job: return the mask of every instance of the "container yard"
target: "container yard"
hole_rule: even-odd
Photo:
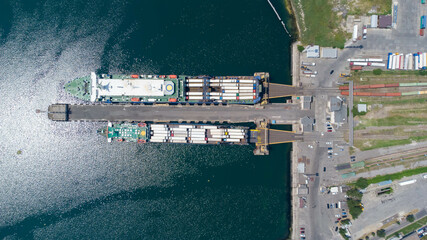
[[[423,70],[427,69],[427,53],[425,52],[418,52],[416,53],[410,53],[406,54],[398,53],[390,53],[388,54],[387,65],[387,69],[392,70]]]

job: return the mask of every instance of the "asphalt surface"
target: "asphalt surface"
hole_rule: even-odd
[[[340,214],[338,210],[327,209],[326,204],[340,201],[345,199],[344,193],[335,195],[320,193],[320,189],[327,186],[338,185],[350,179],[342,179],[341,173],[334,170],[333,166],[343,163],[351,163],[348,145],[352,144],[352,131],[353,125],[351,121],[340,126],[334,125],[334,131],[338,132],[331,135],[326,135],[325,118],[329,115],[328,108],[328,98],[334,95],[331,91],[319,91],[313,90],[313,103],[316,119],[315,134],[304,134],[304,142],[297,143],[297,158],[304,156],[311,159],[306,168],[307,173],[319,173],[319,177],[306,181],[299,181],[299,185],[308,183],[309,191],[307,198],[307,208],[298,208],[298,204],[293,206],[297,208],[295,216],[294,233],[292,239],[300,239],[299,228],[305,227],[306,239],[342,239],[335,230],[336,215]],[[347,48],[338,51],[338,59],[305,59],[305,54],[301,54],[300,62],[314,62],[317,66],[309,66],[311,70],[319,72],[314,79],[300,74],[300,86],[304,87],[304,91],[309,93],[310,89],[330,89],[338,87],[338,83],[346,80],[338,78],[340,73],[350,73],[350,68],[347,59],[352,58],[359,58],[380,57],[387,61],[388,52],[411,53],[422,51],[427,51],[427,34],[423,37],[419,36],[420,15],[427,15],[427,5],[421,5],[419,1],[409,1],[398,0],[398,13],[396,29],[368,29],[367,39],[353,43],[349,41],[346,45],[363,45],[363,48]],[[398,213],[402,214],[415,208],[422,209],[426,204],[424,200],[426,191],[420,188],[417,192],[416,183],[411,186],[397,187],[392,197],[395,200],[380,202],[387,199],[376,198],[368,199],[365,205],[365,211],[353,225],[350,230],[354,239],[358,239],[365,232],[375,231],[381,227],[381,221]],[[357,154],[356,159],[358,161],[398,151],[403,149],[407,146],[399,146],[386,149],[377,149]],[[371,177],[377,174],[383,174],[404,170],[396,167],[396,169],[386,169],[375,171],[371,174],[367,173],[365,177]],[[345,143],[331,137],[347,131],[349,135],[349,144]],[[335,154],[338,150],[339,155],[328,158],[327,151],[331,144]],[[352,108],[353,102],[349,98],[348,106]],[[417,143],[413,145],[424,145],[424,143]],[[306,145],[315,146],[315,150]],[[425,185],[425,180],[423,185],[419,184],[423,189]],[[329,146],[324,142],[332,142]],[[348,119],[352,119],[351,112]],[[334,73],[330,74],[333,69]]]
[[[201,122],[205,121],[210,122],[253,122],[257,120],[265,119],[276,120],[276,123],[291,124],[299,121],[301,117],[308,116],[314,117],[312,111],[300,109],[301,104],[288,104],[276,103],[257,108],[252,106],[193,106],[184,106],[180,105],[174,106],[155,106],[133,105],[69,105],[69,121],[146,121],[161,122],[174,121],[197,122]]]

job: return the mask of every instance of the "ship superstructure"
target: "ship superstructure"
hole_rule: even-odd
[[[112,75],[104,74],[98,75],[92,72],[91,75],[73,80],[65,85],[65,90],[74,96],[83,100],[93,102],[118,103],[128,102],[133,103],[219,103],[242,104],[254,104],[260,102],[263,94],[263,87],[262,83],[268,78],[268,74],[259,74],[257,73],[253,76],[223,76],[219,77],[207,76],[165,75]]]
[[[114,141],[136,142],[143,143],[147,142],[158,143],[176,143],[199,144],[232,144],[245,145],[249,143],[250,137],[250,131],[248,127],[225,126],[219,125],[193,124],[156,124],[134,123],[126,123],[116,124],[108,123],[107,127],[99,130],[98,132],[103,135],[106,136],[109,142]]]

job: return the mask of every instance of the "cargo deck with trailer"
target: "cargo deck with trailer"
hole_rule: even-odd
[[[211,104],[253,104],[260,103],[265,91],[263,83],[269,80],[269,73],[255,73],[254,76],[208,76],[164,75],[114,75],[104,74],[98,75],[92,72],[91,75],[73,80],[65,85],[66,92],[80,99],[91,102],[112,103],[167,103],[172,104],[176,103]]]

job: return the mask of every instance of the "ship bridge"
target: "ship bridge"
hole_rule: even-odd
[[[175,84],[171,81],[160,79],[131,78],[127,79],[118,79],[102,78],[98,78],[95,73],[91,73],[92,87],[92,96],[91,100],[93,103],[97,99],[101,97],[107,97],[130,96],[145,96],[149,97],[156,96],[166,96],[173,95],[175,91]]]

